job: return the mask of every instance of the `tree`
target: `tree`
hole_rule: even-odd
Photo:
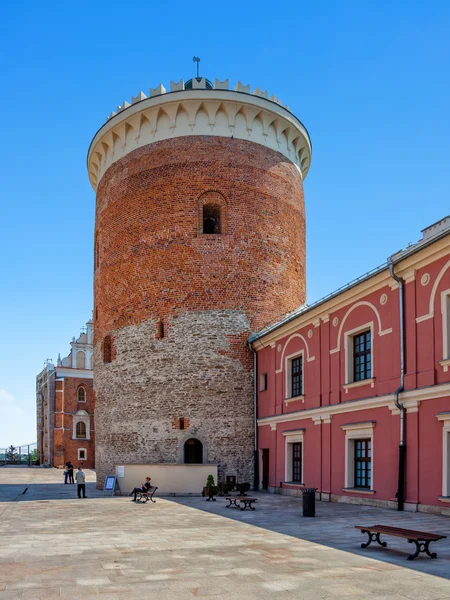
[[[5,456],[6,460],[12,462],[16,461],[18,459],[17,450],[12,444],[6,451]]]

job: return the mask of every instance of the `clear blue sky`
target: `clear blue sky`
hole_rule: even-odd
[[[234,1],[216,3],[120,1],[75,2],[5,2],[0,23],[0,86],[2,105],[2,141],[0,151],[1,234],[0,446],[35,440],[35,378],[45,359],[67,354],[71,338],[90,317],[92,306],[93,224],[95,197],[87,178],[85,159],[90,140],[112,109],[138,92],[194,75],[193,55],[201,56],[201,75],[259,86],[282,99],[309,129],[313,144],[312,166],[305,183],[307,214],[307,300],[311,302],[383,262],[387,256],[420,238],[420,229],[450,213],[449,143],[450,3],[443,1],[389,0],[353,0],[279,3]]]

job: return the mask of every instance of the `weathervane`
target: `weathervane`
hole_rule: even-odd
[[[199,78],[199,66],[200,58],[195,56],[193,58],[193,62],[196,62],[197,64],[197,78]]]

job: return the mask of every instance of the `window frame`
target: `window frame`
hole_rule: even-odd
[[[86,389],[84,385],[80,385],[78,388],[77,393],[77,402],[82,403],[86,403],[86,398],[87,394]],[[83,393],[83,399],[80,399],[80,394],[81,390]]]
[[[79,461],[83,460],[87,460],[87,456],[88,456],[86,448],[78,448],[77,458]],[[80,452],[84,452],[84,457],[82,457],[80,456]]]
[[[354,448],[354,489],[370,489],[370,486],[372,478],[371,469],[372,471],[371,438],[358,438],[353,440]],[[361,480],[368,484],[366,485],[358,484],[358,463],[370,464],[370,468],[368,471],[367,466],[364,470],[365,474],[360,476]],[[365,456],[358,456],[358,445],[361,444],[361,452],[365,452]],[[370,475],[367,474],[370,469]],[[361,473],[363,470],[361,467]]]
[[[353,378],[355,383],[364,380],[370,379],[372,375],[372,334],[370,329],[369,329],[353,335]],[[357,345],[364,344],[364,350],[357,350]],[[362,357],[364,359],[360,365],[358,359]],[[356,370],[362,365],[362,370],[358,371]],[[370,363],[370,367],[366,366]],[[363,377],[360,377],[362,373]]]
[[[450,288],[441,292],[441,303],[442,325],[442,361],[446,361],[450,360]]]
[[[75,430],[76,439],[86,439],[87,433],[87,429],[86,424],[84,421],[80,420],[76,423]],[[80,429],[84,428],[84,435],[82,431],[79,435],[79,429],[82,430]]]
[[[72,435],[72,439],[77,440],[85,439],[90,440],[91,439],[90,416],[88,412],[83,409],[79,409],[73,416]],[[86,438],[81,438],[77,437],[77,424],[80,422],[84,422],[86,429]]]
[[[295,399],[300,401],[304,401],[305,379],[305,354],[304,350],[302,350],[285,357],[285,364],[286,376],[285,380],[286,392],[286,396],[285,400]],[[300,395],[295,396],[292,395],[292,362],[300,357],[301,359],[302,368],[301,371],[302,375]]]
[[[304,472],[305,456],[304,435],[306,430],[304,428],[300,429],[281,432],[285,439],[285,483],[296,485],[303,485]],[[294,462],[293,458],[294,444],[301,444],[301,480],[300,482],[292,480],[293,474],[293,466]]]
[[[375,376],[374,360],[375,356],[375,348],[374,321],[366,323],[344,333],[345,363],[345,386],[354,384],[355,386],[362,385],[366,383],[373,383]],[[366,379],[355,381],[354,376],[354,338],[359,335],[370,330],[371,337],[371,377]]]
[[[198,235],[207,239],[219,238],[227,233],[228,226],[227,222],[228,218],[228,208],[226,199],[220,192],[213,190],[209,190],[201,194],[201,195],[198,199],[197,221],[197,227]],[[214,206],[218,210],[219,216],[218,220],[219,224],[219,231],[208,233],[204,231],[204,211],[207,206]]]
[[[345,433],[345,451],[344,456],[345,463],[344,486],[343,491],[351,491],[365,493],[375,493],[374,488],[374,455],[374,429],[376,425],[376,421],[369,421],[365,422],[350,423],[340,426]],[[371,476],[370,487],[355,487],[355,442],[361,440],[370,440],[371,444]]]
[[[450,498],[450,410],[445,412],[442,412],[435,415],[438,420],[439,421],[443,422],[442,439],[442,498],[446,499]]]

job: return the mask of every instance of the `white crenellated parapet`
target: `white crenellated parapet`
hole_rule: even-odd
[[[298,167],[303,179],[308,172],[311,158],[311,143],[307,130],[280,100],[257,87],[251,94],[249,85],[238,82],[233,90],[229,89],[229,81],[216,79],[213,88],[205,78],[193,78],[191,89],[186,89],[184,80],[170,83],[170,93],[161,84],[156,88],[150,88],[149,98],[142,92],[131,99],[131,104],[126,101],[113,112],[95,136],[89,149],[88,158],[89,177],[94,191],[108,167],[137,148],[156,142],[183,136],[218,136],[251,141],[265,146],[281,153]]]

